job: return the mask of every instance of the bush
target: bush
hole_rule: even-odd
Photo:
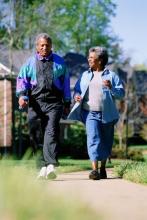
[[[72,158],[77,159],[87,159],[88,157],[87,150],[86,135],[85,128],[82,124],[78,123],[78,124],[73,125],[72,124],[68,130],[68,139],[64,140],[61,144],[61,150],[60,155],[69,156]]]
[[[136,161],[144,161],[144,158],[141,150],[135,149],[128,149],[127,155],[126,156],[126,152],[124,148],[123,148],[116,147],[112,149],[112,153],[111,157],[114,158],[125,159],[125,158]]]

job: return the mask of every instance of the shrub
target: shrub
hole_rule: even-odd
[[[60,152],[61,156],[62,154],[67,155],[72,157],[70,158],[79,159],[87,159],[88,157],[87,152],[86,135],[85,128],[82,124],[78,123],[78,124],[71,125],[69,129],[68,130],[68,139],[65,140],[61,143],[62,147],[62,152]]]
[[[124,147],[120,148],[119,147],[115,147],[112,149],[112,153],[111,157],[114,158],[125,159],[125,158],[136,161],[144,161],[144,158],[141,150],[135,149],[128,149],[127,154]]]

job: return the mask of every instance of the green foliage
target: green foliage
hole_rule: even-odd
[[[126,159],[124,158],[128,157],[126,158],[132,160],[137,161],[144,161],[144,159],[142,151],[138,149],[128,149],[127,154],[126,156],[126,153],[125,148],[114,147],[112,150],[112,155],[111,153],[112,158]]]
[[[115,6],[112,2],[113,1],[103,1],[103,4],[99,2],[87,0],[82,1],[74,0],[70,1],[62,0],[63,4],[61,4],[58,15],[57,14],[57,19],[59,18],[61,26],[63,26],[62,38],[64,42],[64,38],[65,40],[65,46],[68,47],[68,51],[70,49],[80,53],[87,54],[88,49],[93,45],[101,44],[106,46],[107,45],[111,42],[112,44],[112,37],[110,37],[110,32],[108,35],[108,30],[110,19],[114,12]]]
[[[129,169],[131,165],[131,162],[125,161],[122,162],[114,168],[115,172],[118,176],[118,177],[123,178],[124,174],[128,171],[126,170]]]
[[[144,159],[142,151],[133,149],[129,149],[128,154],[128,159],[130,159],[136,161],[144,161]]]
[[[64,0],[44,0],[40,2],[39,0],[31,1],[27,0],[23,1],[18,1],[9,3],[8,5],[11,10],[13,14],[14,19],[10,22],[5,22],[5,26],[8,33],[6,43],[11,41],[12,47],[19,48],[29,48],[31,49],[34,45],[34,38],[37,33],[43,32],[47,32],[53,38],[54,48],[55,51],[58,51],[64,54],[69,51],[73,51],[87,55],[87,51],[91,46],[100,45],[100,44],[109,48],[110,48],[110,55],[116,58],[119,56],[120,50],[117,37],[113,33],[110,27],[110,22],[111,18],[116,13],[114,13],[116,6],[113,0],[105,0],[101,1],[89,0],[70,0],[72,1]],[[10,24],[13,23],[13,26]],[[9,16],[8,14],[5,16]]]
[[[26,112],[22,112],[15,110],[15,139],[17,140],[19,137],[21,131],[22,133],[22,135],[27,135],[29,134],[28,123],[27,118],[27,114]]]
[[[145,184],[147,184],[147,171],[146,173],[147,167],[147,163],[139,162],[134,162],[126,161],[124,162],[123,162],[118,166],[115,167],[115,171],[118,176],[125,179],[129,180],[133,182]]]
[[[0,39],[4,38],[4,36],[5,36],[7,32],[5,28],[3,27],[1,28],[0,29]]]
[[[62,146],[62,150],[64,147],[64,150],[63,150],[66,154],[71,156],[71,158],[81,159],[88,158],[87,151],[86,137],[85,126],[84,128],[83,124],[78,123],[78,124],[71,125],[69,129],[68,130],[68,139],[63,141],[63,143],[61,143]]]
[[[13,147],[15,148],[14,152],[14,156],[21,158],[24,154],[30,145],[29,128],[27,118],[27,114],[26,112],[22,112],[15,110],[15,118],[14,131],[14,135],[13,139],[14,141],[14,145]]]
[[[142,129],[140,133],[141,137],[146,141],[147,141],[147,123],[145,123],[142,127]]]

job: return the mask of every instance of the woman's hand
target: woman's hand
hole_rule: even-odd
[[[74,97],[75,102],[81,102],[82,98],[79,94],[76,94]]]
[[[103,79],[102,84],[104,87],[108,87],[110,90],[112,88],[111,81],[109,80],[104,80]]]

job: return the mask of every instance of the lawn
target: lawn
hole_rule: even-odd
[[[34,160],[26,160],[24,159],[20,161],[7,159],[0,160],[0,219],[5,220],[70,220],[87,220],[91,219],[96,220],[103,219],[101,215],[98,216],[95,212],[90,209],[88,205],[84,204],[78,199],[71,196],[67,198],[57,191],[50,186],[50,181],[40,181],[36,179],[36,171],[35,164]],[[61,163],[64,167],[70,167],[74,167],[74,162],[62,160]],[[85,167],[87,163],[83,163],[82,166]],[[61,172],[60,167],[58,172]],[[78,164],[76,161],[77,166],[78,168]]]
[[[74,172],[75,171],[91,170],[91,164],[90,160],[78,160],[66,158],[63,158],[59,159],[59,165],[56,169],[58,173]],[[29,168],[27,169],[34,171],[32,172],[37,172],[36,167],[36,165],[35,160],[31,159],[29,160],[25,158],[21,159],[23,160],[4,159],[0,161],[0,165],[2,165],[6,167],[20,167]],[[113,166],[119,163],[119,161],[117,160],[112,160],[112,163],[107,163],[107,167],[115,167]]]
[[[114,170],[116,174],[116,175],[120,177],[131,181],[137,183],[139,183],[147,185],[147,160],[144,162],[140,162],[128,161],[124,161],[119,164],[119,165],[114,168]]]

